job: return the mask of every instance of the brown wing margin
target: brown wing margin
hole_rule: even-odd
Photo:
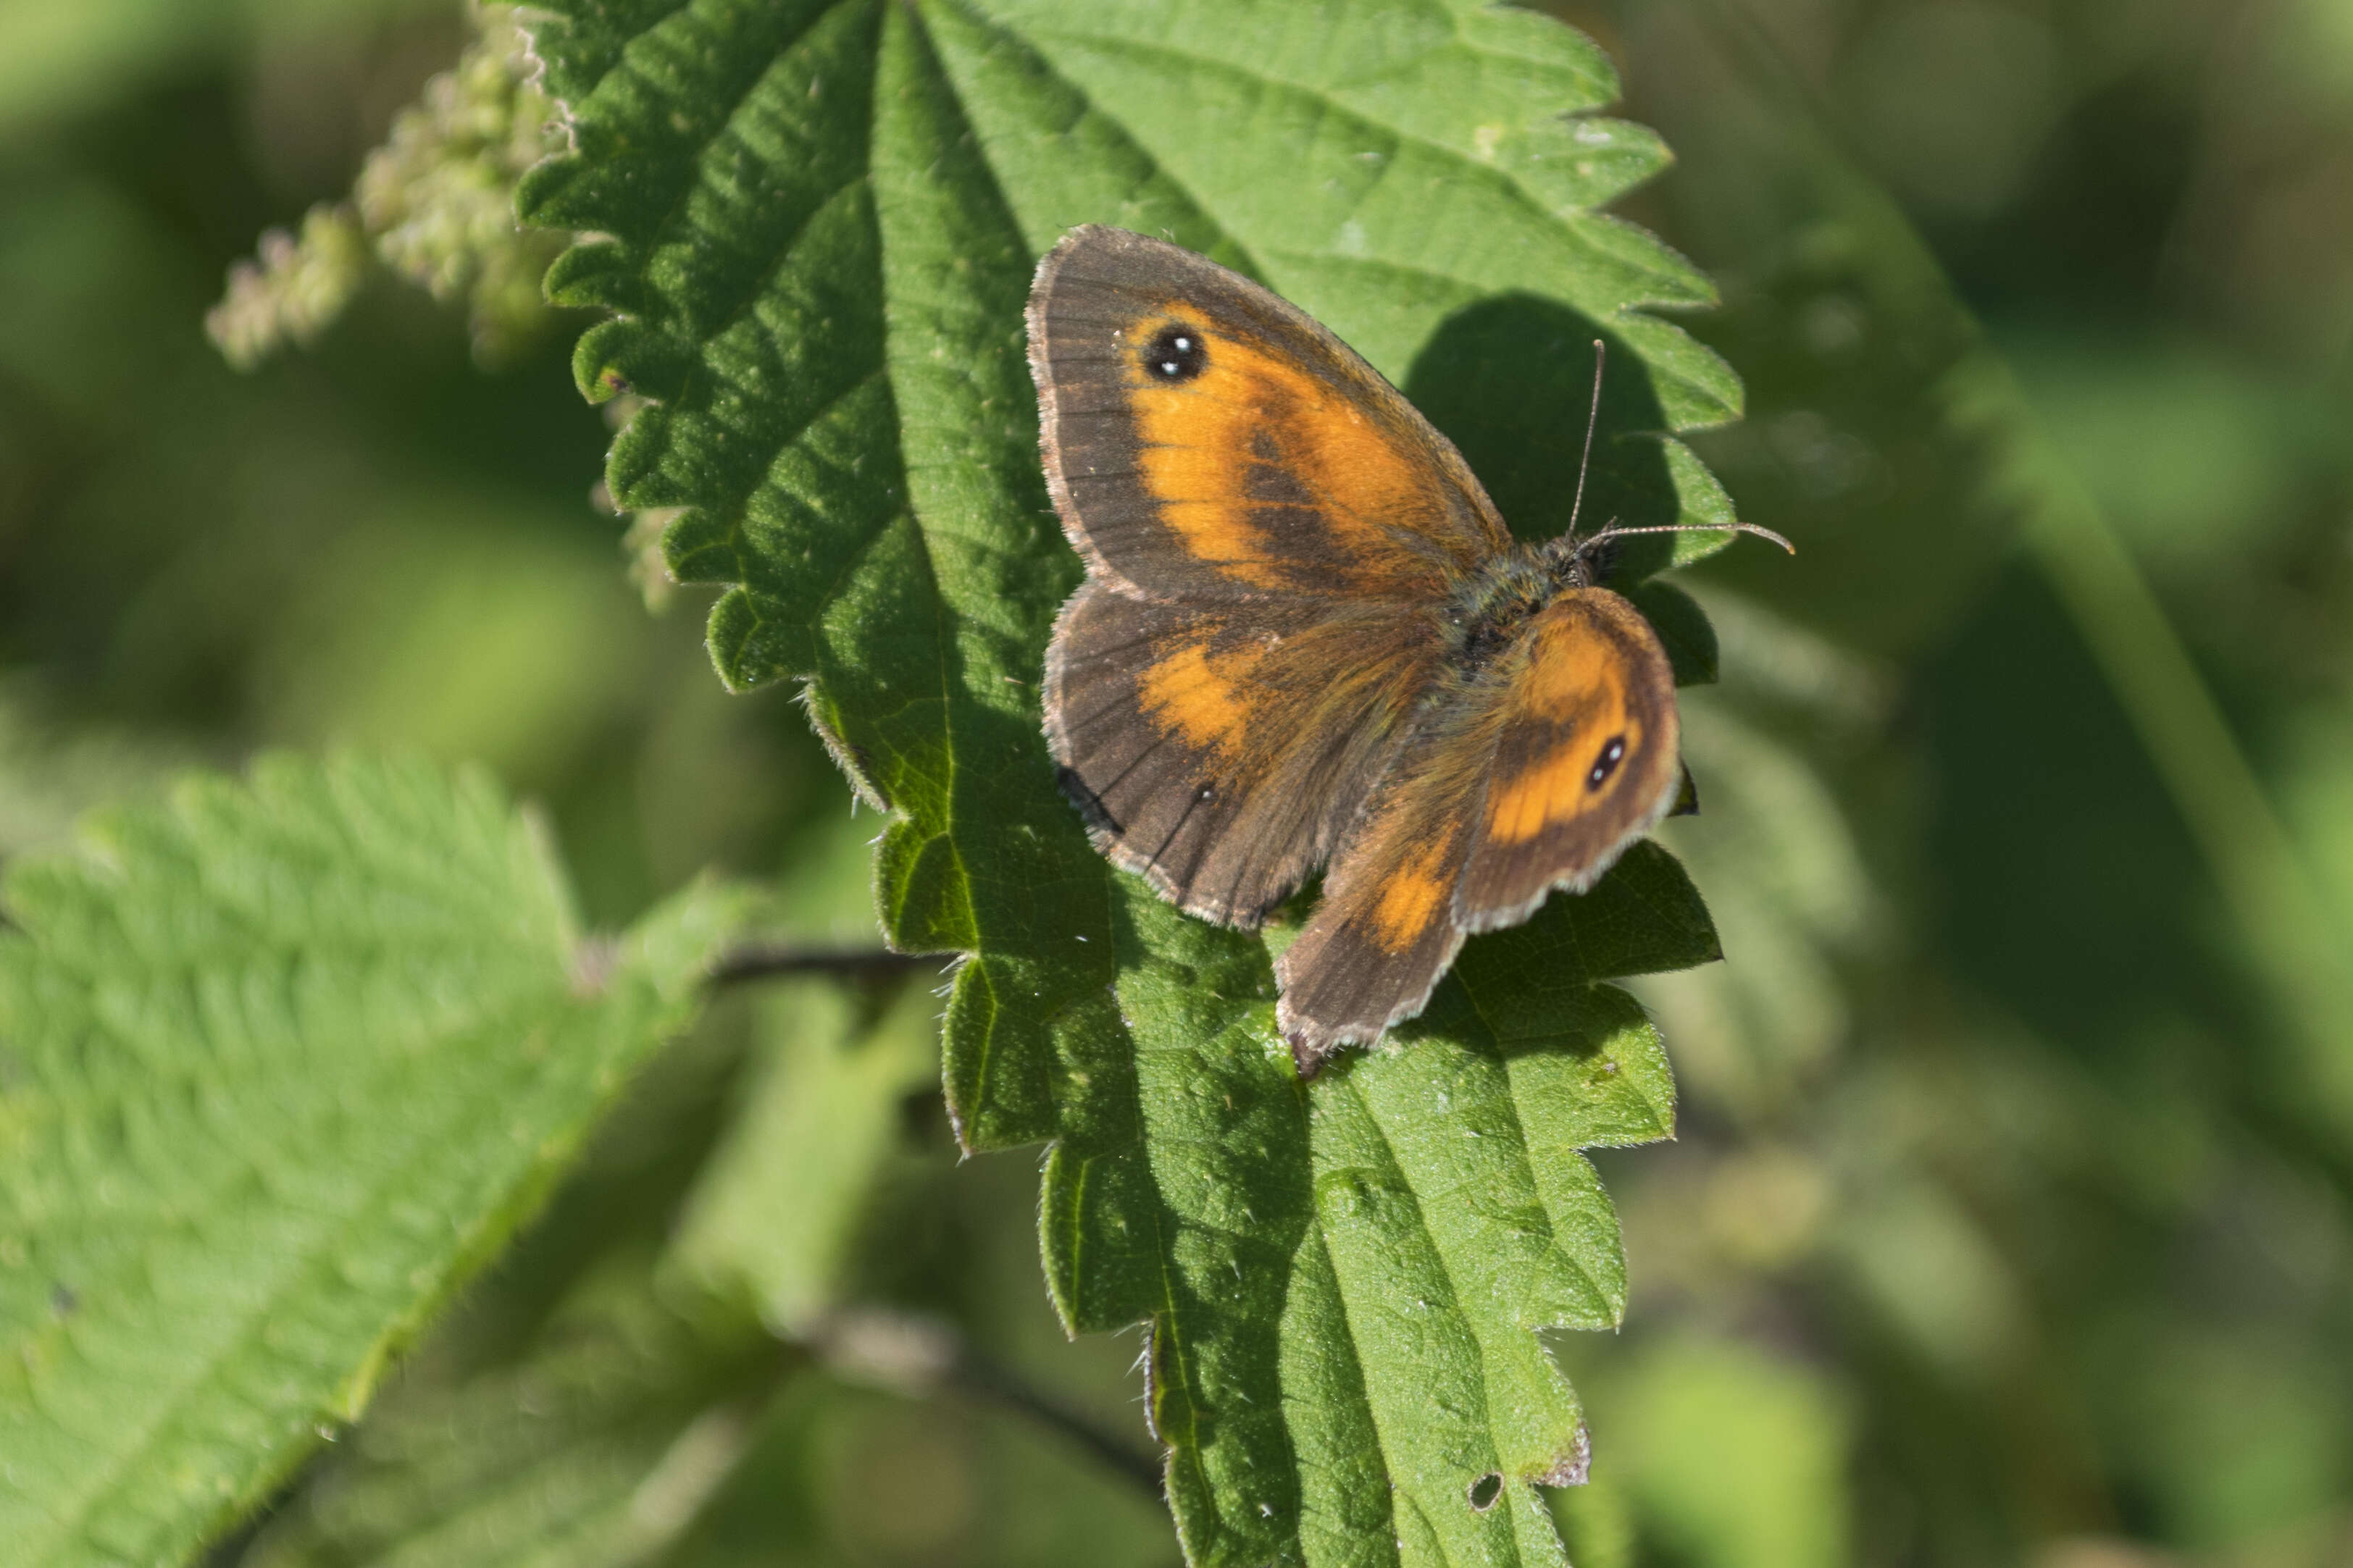
[[[1092,572],[1146,597],[1200,600],[1274,592],[1407,601],[1443,598],[1451,582],[1508,545],[1508,533],[1457,451],[1390,384],[1327,330],[1257,283],[1181,247],[1113,228],[1076,228],[1041,260],[1028,308],[1030,363],[1040,395],[1041,442],[1050,490],[1065,530]]]

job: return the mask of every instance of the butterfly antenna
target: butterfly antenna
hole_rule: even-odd
[[[1596,357],[1588,419],[1567,535],[1573,546],[1589,467],[1590,454],[1597,426],[1606,355],[1606,344],[1598,338],[1594,342]]]
[[[1626,535],[1691,532],[1730,532],[1754,534],[1778,545],[1791,554],[1795,553],[1794,544],[1782,535],[1763,526],[1741,521],[1721,523],[1658,525],[1620,527],[1614,521],[1577,546],[1576,554],[1580,556],[1607,541]]]
[[[1684,524],[1620,527],[1614,519],[1590,538],[1578,542],[1576,532],[1582,504],[1599,413],[1606,356],[1606,343],[1598,338],[1594,342],[1596,360],[1588,421],[1567,538],[1569,542],[1569,560],[1576,561],[1606,541],[1623,535],[1695,531],[1709,532],[1727,531],[1750,533],[1765,539],[1795,554],[1794,545],[1781,534],[1758,525],[1739,521],[1723,524]]]

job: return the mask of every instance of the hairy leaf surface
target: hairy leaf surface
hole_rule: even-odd
[[[367,1402],[394,1349],[520,1223],[629,1071],[689,1016],[699,978],[738,900],[710,888],[682,895],[617,944],[582,941],[547,847],[485,778],[413,767],[277,761],[242,783],[206,778],[183,786],[168,806],[128,812],[86,829],[78,853],[16,864],[0,889],[9,923],[0,943],[0,1535],[8,1562],[57,1566],[179,1562]]]

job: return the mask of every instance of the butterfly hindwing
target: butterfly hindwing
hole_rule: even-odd
[[[1328,854],[1383,769],[1438,654],[1440,626],[1428,614],[1350,611],[1303,599],[1187,605],[1138,600],[1092,579],[1064,608],[1050,649],[1046,701],[1050,743],[1099,847],[1190,912],[1228,924],[1252,926]]]
[[[1206,599],[1277,593],[1369,600],[1436,600],[1510,542],[1503,524],[1455,449],[1386,380],[1318,322],[1256,283],[1179,247],[1118,230],[1088,226],[1073,231],[1041,261],[1029,306],[1030,357],[1040,396],[1041,435],[1049,487],[1066,531],[1095,574],[1148,598]]]
[[[1477,781],[1463,766],[1476,760],[1425,734],[1411,741],[1335,858],[1314,912],[1276,964],[1281,989],[1277,1016],[1302,1077],[1313,1077],[1324,1059],[1345,1043],[1375,1041],[1393,1022],[1418,1013],[1461,946],[1464,933],[1453,914],[1453,896],[1471,849]]]

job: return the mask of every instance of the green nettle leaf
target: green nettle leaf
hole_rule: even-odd
[[[486,779],[416,766],[272,761],[245,782],[197,779],[164,805],[128,812],[85,829],[78,854],[17,863],[0,888],[9,925],[0,942],[0,1531],[10,1562],[51,1565],[179,1562],[365,1404],[395,1348],[519,1225],[635,1065],[687,1019],[713,948],[737,923],[738,897],[706,887],[681,895],[617,943],[582,940],[546,846]]]
[[[970,1147],[1050,1141],[1041,1226],[1050,1290],[1073,1331],[1151,1322],[1150,1405],[1180,1533],[1195,1563],[1556,1563],[1561,1550],[1532,1483],[1579,1479],[1587,1444],[1576,1398],[1538,1345],[1539,1328],[1614,1324],[1624,1299],[1617,1226],[1581,1149],[1667,1135],[1672,1094],[1656,1037],[1632,1001],[1597,979],[1693,965],[1718,955],[1707,915],[1678,865],[1646,846],[1587,898],[1556,900],[1525,928],[1472,942],[1423,1019],[1304,1089],[1274,1033],[1265,943],[1181,917],[1094,855],[1057,786],[1039,727],[1041,654],[1055,610],[1080,578],[1042,485],[1020,316],[1034,261],[1069,225],[1095,220],[1166,235],[1266,280],[1361,349],[1458,441],[1516,528],[1540,537],[1567,524],[1595,336],[1614,346],[1588,521],[1724,522],[1730,502],[1672,432],[1736,416],[1739,385],[1717,358],[1643,308],[1707,303],[1708,283],[1647,234],[1594,211],[1665,163],[1651,132],[1591,114],[1617,90],[1605,58],[1546,18],[1454,0],[1261,5],[1236,0],[554,0],[533,38],[575,148],[525,178],[524,217],[588,236],[549,275],[559,301],[608,310],[575,357],[584,390],[649,399],[611,453],[609,489],[626,508],[682,508],[665,542],[677,577],[726,585],[709,624],[715,662],[734,688],[796,677],[844,769],[892,814],[877,867],[888,936],[910,951],[962,950],[944,1042],[948,1104]],[[1721,544],[1704,534],[1630,542],[1617,565],[1624,579]],[[1665,597],[1685,674],[1704,677],[1714,647],[1696,611]]]

